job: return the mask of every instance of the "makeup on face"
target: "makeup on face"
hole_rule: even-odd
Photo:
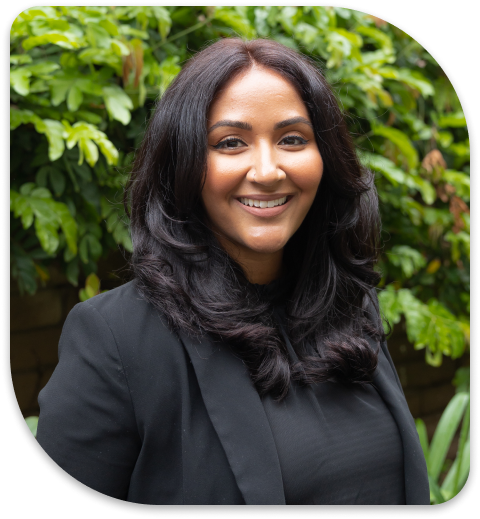
[[[241,257],[278,254],[300,226],[311,207],[319,186],[323,170],[323,164],[307,109],[295,88],[276,72],[260,67],[254,67],[227,84],[218,94],[210,109],[208,116],[208,147],[206,179],[202,193],[202,200],[210,222],[221,243],[228,251],[234,249],[237,256]]]

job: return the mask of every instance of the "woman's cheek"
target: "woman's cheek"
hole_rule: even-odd
[[[306,154],[301,158],[299,158],[291,169],[291,179],[303,193],[311,195],[313,200],[320,183],[323,173],[323,162],[317,151],[317,153],[312,153]]]

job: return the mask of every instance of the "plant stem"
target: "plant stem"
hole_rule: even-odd
[[[208,18],[184,30],[179,32],[157,45],[152,47],[152,51],[156,50],[164,45],[173,41],[194,31],[202,27],[211,21],[214,18]]]

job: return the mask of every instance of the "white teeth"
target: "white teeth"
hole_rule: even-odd
[[[283,205],[286,201],[287,197],[286,196],[279,199],[267,201],[262,201],[253,199],[245,198],[240,198],[241,203],[248,206],[252,207],[267,208],[275,207],[279,205]]]

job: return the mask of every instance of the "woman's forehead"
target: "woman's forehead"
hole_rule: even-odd
[[[279,116],[283,119],[300,115],[308,118],[308,111],[303,101],[294,86],[277,72],[265,68],[255,67],[233,78],[222,90],[218,92],[210,108],[208,120],[213,124],[221,118],[236,119],[247,116],[256,118],[267,116]]]

